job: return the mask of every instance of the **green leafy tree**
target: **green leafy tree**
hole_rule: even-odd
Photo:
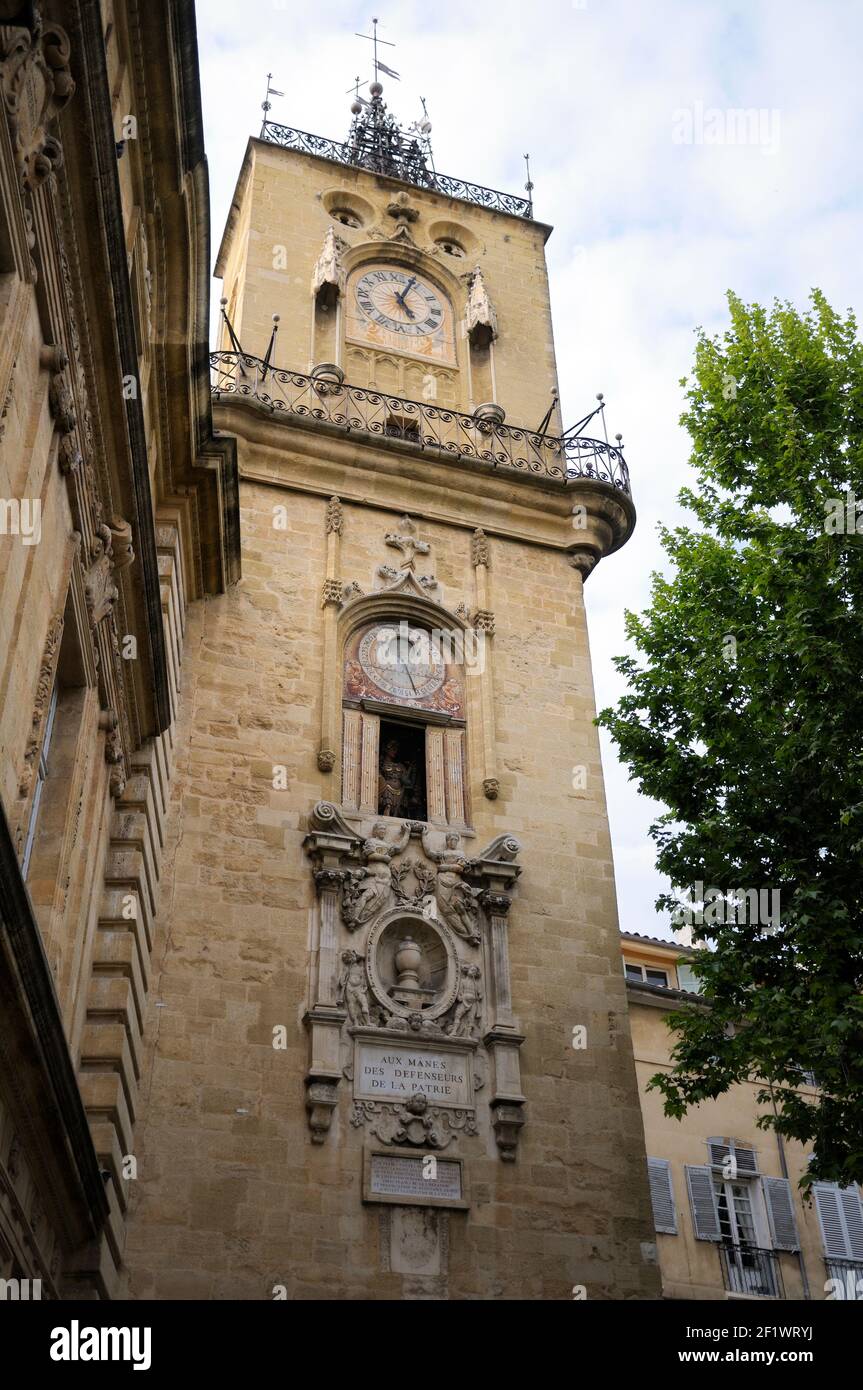
[[[677,889],[656,902],[680,921],[680,894],[695,886],[779,892],[779,921],[766,927],[732,901],[713,902],[693,931],[701,943],[694,962],[709,1008],[674,1012],[673,1070],[650,1083],[664,1094],[666,1113],[674,1116],[746,1079],[758,1082],[763,1125],[815,1147],[815,1161],[806,1180],[863,1181],[863,563],[863,353],[853,316],[838,316],[818,291],[805,314],[779,302],[769,311],[729,295],[730,328],[719,338],[699,334],[683,421],[692,439],[697,486],[679,494],[695,524],[660,530],[669,574],[653,576],[650,609],[627,617],[627,632],[639,655],[616,659],[629,691],[597,721],[610,731],[639,789],[669,808],[651,828],[659,869]],[[820,1092],[800,1091],[802,1070],[815,1072]]]

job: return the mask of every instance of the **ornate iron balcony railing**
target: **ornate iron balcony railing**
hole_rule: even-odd
[[[836,1281],[838,1287],[834,1293],[834,1298],[850,1301],[858,1301],[863,1302],[863,1261],[843,1259],[825,1256],[824,1262],[827,1269],[828,1279]]]
[[[551,436],[427,403],[418,402],[336,380],[271,367],[258,358],[236,352],[218,351],[211,353],[213,402],[235,398],[251,400],[275,415],[325,422],[343,429],[407,442],[423,449],[563,482],[581,478],[607,483],[630,496],[629,471],[621,450],[603,441],[582,437]]]
[[[364,168],[458,199],[515,216],[531,218],[533,214],[532,201],[518,196],[487,188],[424,168],[421,160],[409,157],[399,160],[388,159],[386,167],[381,167],[363,146],[332,140],[293,128],[265,121],[261,133],[261,139],[280,146],[297,150],[345,165]]]
[[[785,1295],[778,1256],[775,1251],[746,1244],[726,1241],[719,1246],[724,1288],[730,1293],[779,1299],[784,1299]]]

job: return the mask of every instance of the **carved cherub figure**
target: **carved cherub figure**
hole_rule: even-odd
[[[343,969],[337,986],[336,1001],[344,1006],[348,1015],[349,1023],[355,1026],[369,1026],[371,1022],[364,965],[364,957],[355,951],[350,949],[342,952]]]
[[[388,906],[392,892],[390,865],[391,859],[405,848],[410,838],[411,828],[409,821],[404,823],[395,841],[387,841],[387,825],[383,822],[376,822],[369,837],[363,842],[362,853],[364,867],[352,871],[344,889],[342,911],[344,921],[349,930],[355,930],[366,923],[381,910]]]
[[[453,1019],[449,1032],[450,1036],[472,1036],[475,1027],[479,1026],[482,1000],[481,983],[481,973],[479,967],[473,964],[463,964],[461,968],[461,976]]]
[[[422,842],[426,855],[438,865],[435,887],[436,902],[441,918],[458,935],[476,947],[481,941],[478,929],[478,900],[481,890],[472,887],[464,881],[463,874],[471,863],[459,849],[460,837],[457,832],[448,832],[445,838],[445,848],[441,850],[432,849],[428,832],[423,831]]]

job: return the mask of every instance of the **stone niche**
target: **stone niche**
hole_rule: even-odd
[[[501,1160],[515,1161],[519,1131],[525,1121],[518,1052],[523,1039],[512,1011],[507,930],[512,891],[520,873],[518,841],[501,834],[478,855],[468,854],[458,833],[418,822],[361,818],[351,822],[331,803],[317,803],[310,815],[305,843],[318,893],[313,931],[311,995],[305,1017],[310,1046],[306,1101],[312,1142],[324,1144],[343,1092],[350,1126],[364,1135],[364,1201],[466,1207],[468,1151],[493,1133]],[[424,1160],[447,1151],[436,1177],[415,1176]]]

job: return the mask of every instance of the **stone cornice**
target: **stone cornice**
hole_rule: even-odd
[[[566,483],[498,471],[490,466],[432,455],[398,440],[367,439],[315,420],[308,426],[274,419],[257,409],[235,401],[214,406],[216,424],[248,446],[242,454],[241,479],[330,498],[336,492],[344,504],[367,506],[401,516],[408,509],[414,517],[475,530],[477,501],[482,503],[485,535],[539,545],[571,557],[574,548],[590,542],[606,555],[613,553],[631,535],[635,525],[635,509],[630,497],[612,486],[591,479],[574,479]],[[573,505],[584,504],[591,516],[591,529],[573,529]],[[386,493],[372,481],[387,477]]]

